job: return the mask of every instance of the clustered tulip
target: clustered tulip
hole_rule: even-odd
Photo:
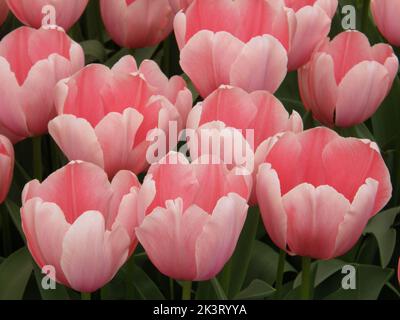
[[[364,139],[342,137],[331,128],[357,126],[372,117],[389,93],[398,71],[399,63],[391,45],[381,43],[371,46],[367,37],[359,31],[343,31],[331,40],[328,36],[338,0],[100,0],[101,15],[108,33],[115,43],[126,48],[139,48],[158,45],[174,30],[179,50],[180,65],[202,98],[194,107],[192,94],[183,76],[167,77],[154,60],[144,60],[139,66],[132,55],[124,56],[111,68],[99,63],[85,65],[83,48],[65,33],[86,9],[89,0],[0,0],[0,25],[5,19],[9,9],[25,25],[11,32],[0,41],[0,203],[5,201],[12,181],[15,157],[13,143],[48,133],[70,162],[52,173],[41,182],[37,179],[27,183],[22,192],[21,221],[29,250],[40,269],[49,264],[56,269],[52,279],[82,293],[94,292],[112,280],[140,243],[152,264],[164,275],[181,281],[205,281],[216,277],[233,254],[247,217],[249,205],[259,206],[265,229],[274,244],[287,253],[315,259],[331,259],[345,254],[356,244],[369,220],[385,207],[392,195],[391,178],[377,143]],[[298,70],[298,85],[303,105],[322,126],[305,130],[299,111],[289,112],[275,95],[288,71]],[[378,28],[391,44],[400,46],[400,0],[371,0],[371,9]],[[150,137],[158,130],[177,142],[151,160],[148,155],[155,143]],[[43,27],[43,8],[46,4],[54,7],[57,28]],[[176,151],[179,136],[183,131],[188,153]],[[176,132],[170,129],[170,123],[176,124]]]
[[[56,114],[54,103],[54,88],[58,81],[73,74],[84,66],[84,55],[82,47],[69,38],[64,31],[56,29],[34,29],[27,27],[20,27],[3,38],[0,42],[0,132],[5,135],[14,143],[29,137],[40,135],[46,133],[48,123]]]
[[[167,131],[169,121],[177,121],[182,129],[192,104],[191,94],[182,78],[177,76],[168,81],[154,62],[148,60],[143,62],[138,70],[135,59],[126,55],[111,70],[103,65],[91,64],[69,78],[62,81],[56,87],[56,108],[59,116],[49,122],[49,132],[69,160],[82,160],[91,162],[100,166],[112,177],[119,170],[128,169],[136,173],[142,172],[148,165],[146,154],[150,143],[146,138],[149,132],[156,128]]]

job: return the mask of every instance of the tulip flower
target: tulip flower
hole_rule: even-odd
[[[54,88],[59,80],[69,76],[84,66],[84,54],[82,48],[67,36],[64,31],[41,29],[36,30],[28,27],[21,27],[6,35],[0,42],[0,133],[7,136],[14,143],[28,137],[40,135],[46,133],[48,123],[56,114],[54,106]]]
[[[222,164],[209,164],[198,162],[189,163],[183,155],[175,152],[171,152],[159,162],[151,166],[138,195],[136,235],[150,259],[160,272],[175,279],[200,281],[212,278],[219,272],[230,257],[234,250],[245,220],[248,207],[246,201],[249,195],[251,184],[250,176],[235,175]]]
[[[297,69],[309,61],[313,52],[317,45],[323,41],[330,31],[332,19],[338,6],[338,0],[308,0],[304,1],[294,0],[284,0],[286,6],[289,10],[290,19],[293,19],[292,24],[293,25],[290,45],[290,49],[288,55],[289,60],[288,65],[288,69],[291,71]]]
[[[55,25],[62,27],[65,30],[69,30],[72,26],[81,16],[87,6],[88,0],[75,0],[71,1],[59,0],[6,0],[10,9],[17,18],[19,20],[24,24],[36,28],[41,28],[43,20],[48,13],[42,11],[47,5],[53,6],[55,11]]]
[[[249,93],[240,88],[222,86],[208,96],[203,102],[197,104],[191,111],[188,117],[187,128],[189,139],[188,143],[192,159],[207,153],[220,152],[220,154],[213,153],[215,157],[219,157],[228,165],[233,164],[237,166],[242,165],[251,173],[254,166],[247,161],[253,161],[254,153],[262,142],[278,133],[290,130],[296,132],[302,131],[303,124],[300,116],[295,110],[290,117],[280,101],[267,91],[257,91]],[[211,143],[217,143],[216,135],[221,137],[220,149]],[[238,130],[239,134],[229,134],[229,129]],[[204,143],[203,139],[210,139],[209,144]],[[201,148],[206,145],[210,146],[205,151]],[[250,154],[251,159],[241,158]],[[225,152],[232,153],[225,156]],[[191,135],[188,130],[192,130]]]
[[[400,23],[399,19],[400,11],[400,2],[397,0],[371,0],[371,9],[374,20],[379,30],[382,34],[389,42],[395,46],[400,47]]]
[[[82,292],[89,293],[97,290],[111,280],[133,250],[137,243],[134,233],[135,218],[126,204],[132,202],[136,198],[139,184],[135,175],[128,171],[120,171],[110,183],[104,171],[99,167],[89,163],[81,162],[73,162],[53,173],[41,183],[36,180],[29,182],[23,189],[21,214],[23,230],[27,240],[28,247],[35,261],[41,269],[44,265],[52,265],[55,269],[55,280],[62,284]]]
[[[292,254],[319,259],[330,259],[343,255],[356,243],[369,219],[382,209],[390,199],[392,190],[389,173],[375,143],[369,141],[352,138],[342,138],[330,129],[319,127],[296,134],[292,132],[284,133],[273,146],[258,171],[256,189],[259,206],[265,227],[273,242],[280,248]]]
[[[49,130],[50,134],[69,160],[81,160],[91,162],[105,169],[110,178],[121,169],[130,170],[138,174],[149,166],[146,154],[151,142],[147,140],[147,136],[152,130],[157,128],[167,133],[169,121],[176,121],[178,125],[178,130],[182,129],[192,104],[191,94],[182,78],[177,76],[168,80],[154,61],[145,60],[138,69],[132,56],[124,56],[111,70],[104,65],[92,64],[87,66],[71,77],[62,81],[57,85],[56,94],[56,106],[59,116],[49,123]]]
[[[399,63],[390,46],[385,44],[378,44],[371,47],[367,37],[358,31],[346,31],[335,37],[331,42],[327,41],[315,52],[310,62],[299,70],[299,84],[302,100],[306,108],[312,112],[315,119],[328,126],[348,127],[362,123],[374,114],[377,109],[389,92],[398,70]]]
[[[181,51],[180,63],[182,68],[190,78],[202,97],[205,98],[221,85],[230,85],[239,87],[249,92],[260,90],[275,92],[287,74],[288,53],[290,42],[290,31],[289,18],[283,5],[280,1],[268,0],[235,0],[195,0],[185,12],[179,12],[176,16],[174,22],[174,28],[177,41]]]
[[[7,137],[0,135],[0,182],[1,180],[0,189],[0,204],[6,199],[12,180],[14,167],[14,151],[13,146]]]
[[[114,42],[121,46],[131,48],[138,48],[152,46],[156,45],[165,39],[169,35],[172,30],[173,16],[178,4],[177,1],[167,0],[115,0],[111,1],[107,0],[100,0],[101,12],[103,21],[108,32]],[[170,1],[173,2],[174,9],[171,6]]]
[[[8,6],[6,2],[6,0],[0,0],[0,25],[2,25],[6,19],[8,15],[9,10]]]

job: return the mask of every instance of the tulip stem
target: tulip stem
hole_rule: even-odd
[[[174,282],[173,278],[169,278],[170,295],[170,299],[173,300],[174,300]]]
[[[191,300],[191,299],[192,281],[184,281],[182,284],[182,300]]]
[[[91,300],[91,293],[89,293],[81,292],[81,300]]]
[[[32,138],[33,148],[33,168],[34,178],[40,181],[42,180],[42,157],[41,138],[39,135],[38,137],[34,137]]]
[[[302,274],[301,295],[301,299],[304,300],[309,300],[311,297],[311,258],[307,257],[302,257]]]
[[[279,299],[280,295],[283,285],[283,280],[285,263],[286,253],[285,251],[281,249],[279,254],[279,258],[278,262],[276,280],[276,288],[275,286],[276,291],[275,295],[275,299]]]

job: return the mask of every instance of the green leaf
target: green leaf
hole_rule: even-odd
[[[229,298],[236,296],[242,288],[244,283],[250,262],[252,250],[255,239],[259,217],[259,211],[257,207],[253,207],[249,209],[244,227],[239,238],[234,254],[218,277],[226,293]]]
[[[340,287],[339,289],[325,298],[326,299],[336,300],[339,299],[354,300],[352,299],[361,300],[374,300],[378,298],[383,286],[387,283],[394,273],[393,269],[384,269],[380,267],[372,265],[354,265],[356,269],[356,289],[350,289],[346,290]]]
[[[258,279],[262,280],[270,285],[273,285],[276,279],[277,268],[278,264],[279,257],[279,253],[272,248],[268,245],[260,241],[255,240],[253,248],[251,255],[251,259],[245,284],[249,285],[253,280]],[[296,272],[292,265],[291,265],[286,261],[285,263],[284,272]]]
[[[130,261],[127,263],[132,263],[127,270],[132,273],[131,277],[128,277],[133,279],[133,285],[136,289],[142,299],[149,300],[164,300],[165,298],[157,286],[149,276],[140,268],[135,264]]]
[[[378,214],[371,219],[364,231],[364,234],[372,234],[376,239],[378,244],[380,255],[380,261],[382,267],[386,267],[389,263],[393,254],[396,243],[396,230],[392,228],[394,222],[397,216],[400,212],[400,207],[397,207],[384,211]]]
[[[107,55],[104,47],[102,43],[97,40],[87,40],[80,43],[84,51],[86,59],[86,64],[92,63],[95,62],[103,62],[106,58]]]
[[[242,299],[246,300],[247,299],[263,299],[272,295],[276,290],[271,286],[265,282],[257,279],[251,282],[249,286],[238,294],[238,295],[234,298],[239,300]]]
[[[8,199],[5,201],[5,205],[12,220],[15,226],[23,239],[25,239],[25,236],[23,232],[22,227],[20,211],[20,207],[15,204],[15,203]]]
[[[12,254],[1,263],[0,268],[0,300],[18,300],[22,299],[29,279],[31,275],[32,271],[32,266],[31,257],[26,247],[23,247]]]
[[[134,54],[134,56],[136,60],[138,67],[144,60],[148,59],[152,59],[158,48],[158,45],[156,46],[144,48],[135,49]]]
[[[220,300],[227,300],[227,296],[217,278],[214,278],[210,280],[210,281],[213,287],[217,297]]]

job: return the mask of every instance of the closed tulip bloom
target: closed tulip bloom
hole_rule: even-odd
[[[222,164],[202,164],[198,162],[189,163],[183,155],[172,151],[158,163],[151,166],[138,195],[137,208],[137,220],[139,225],[136,229],[136,235],[150,259],[160,272],[175,279],[200,281],[210,279],[217,274],[232,255],[245,220],[248,208],[246,201],[249,195],[251,182],[249,176],[236,175]]]
[[[291,42],[288,57],[289,57],[288,68],[291,71],[297,69],[309,61],[314,50],[321,41],[323,41],[330,31],[332,19],[338,6],[338,0],[284,0],[286,6],[289,10],[290,18],[293,19],[292,23],[295,27],[292,30]]]
[[[379,30],[382,34],[389,42],[395,46],[400,47],[400,23],[399,19],[400,11],[400,1],[396,0],[371,0],[371,9],[374,20]]]
[[[191,111],[188,118],[187,129],[192,130],[193,135],[189,137],[188,143],[192,159],[205,154],[211,154],[214,150],[221,153],[214,153],[215,156],[220,156],[225,163],[229,165],[233,164],[237,166],[244,165],[250,173],[254,167],[254,153],[261,143],[278,133],[290,130],[296,132],[302,131],[303,123],[299,114],[295,110],[290,116],[280,101],[267,91],[257,91],[249,93],[240,88],[222,86],[208,96],[203,102],[197,104]],[[211,144],[216,143],[215,135],[221,135],[220,150]],[[202,139],[209,139],[209,149],[204,150],[202,146],[206,145]],[[240,134],[229,134],[228,129],[236,129]],[[246,154],[251,159],[243,159]],[[224,155],[229,151],[232,155]],[[244,164],[239,161],[246,161]]]
[[[389,173],[375,143],[369,141],[352,138],[342,138],[330,129],[321,127],[308,130],[297,134],[288,131],[274,144],[258,171],[256,190],[262,217],[267,232],[276,245],[292,254],[320,259],[330,259],[342,255],[352,248],[360,236],[369,219],[382,209],[390,199],[392,190]]]
[[[249,92],[260,90],[275,92],[285,77],[287,69],[290,35],[289,18],[281,1],[269,0],[235,0],[195,0],[185,12],[179,12],[176,16],[174,22],[174,28],[177,41],[181,50],[180,63],[182,68],[193,82],[202,97],[206,97],[222,84],[240,87]]]
[[[7,137],[0,135],[0,204],[6,199],[12,180],[14,167],[14,150],[12,144]]]
[[[56,171],[40,184],[37,180],[29,182],[23,189],[21,214],[23,230],[27,240],[28,247],[35,261],[41,269],[44,265],[50,265],[54,267],[56,272],[55,277],[58,282],[81,292],[94,292],[111,280],[133,250],[137,243],[134,233],[135,218],[129,208],[124,205],[136,197],[139,186],[138,180],[133,173],[126,171],[120,171],[110,183],[104,171],[99,167],[89,163],[81,162],[72,162],[66,166]]]
[[[104,65],[92,64],[87,66],[71,77],[62,81],[57,85],[56,94],[56,106],[59,116],[49,123],[49,132],[69,160],[81,160],[91,162],[105,169],[109,177],[113,177],[115,173],[122,169],[126,169],[138,174],[147,168],[149,164],[146,157],[146,153],[151,142],[146,139],[151,130],[158,128],[162,130],[167,134],[169,121],[177,121],[179,131],[183,127],[192,104],[191,94],[182,78],[177,76],[168,80],[163,74],[155,62],[147,60],[142,63],[139,70],[133,57],[125,55],[111,70]]]
[[[48,12],[43,13],[42,10],[47,5],[53,6],[55,11],[55,24],[61,27],[65,30],[68,30],[81,16],[87,6],[88,0],[7,0],[8,6],[15,16],[24,24],[35,28],[39,28],[42,26],[42,22]]]
[[[299,84],[302,100],[306,108],[312,112],[315,119],[328,126],[349,127],[363,122],[373,115],[390,90],[398,69],[398,60],[390,46],[385,44],[377,44],[371,47],[367,37],[358,31],[346,31],[335,37],[331,42],[327,41],[314,53],[310,62],[299,70]]]
[[[54,106],[54,88],[58,81],[72,74],[84,66],[84,54],[82,48],[68,37],[63,31],[58,30],[34,29],[27,27],[21,27],[5,36],[0,43],[0,133],[5,135],[14,143],[28,137],[40,135],[46,133],[48,123],[56,114]]]
[[[174,13],[169,0],[100,0],[101,12],[102,18],[106,28],[113,41],[122,47],[133,48],[138,48],[152,46],[156,45],[165,39],[169,35],[172,30],[172,26]]]
[[[8,15],[9,10],[8,6],[6,2],[6,0],[0,0],[0,25],[2,25],[6,19]]]

